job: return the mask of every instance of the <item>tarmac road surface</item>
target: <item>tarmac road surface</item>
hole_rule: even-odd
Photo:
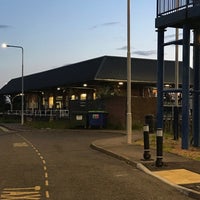
[[[29,130],[6,132],[1,130],[0,135],[0,199],[4,200],[15,199],[35,199],[67,200],[141,200],[189,200],[190,198],[180,193],[175,189],[160,181],[121,161],[91,149],[90,145],[94,140],[111,137],[119,136],[120,134],[108,133],[97,130]]]

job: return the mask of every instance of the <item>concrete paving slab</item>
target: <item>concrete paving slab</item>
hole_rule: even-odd
[[[186,184],[200,183],[200,175],[191,171],[184,169],[174,169],[172,170],[167,170],[152,172],[155,174],[175,184],[181,185]]]

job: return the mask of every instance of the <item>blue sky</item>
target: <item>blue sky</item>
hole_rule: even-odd
[[[105,55],[122,56],[126,57],[127,53],[126,49],[127,39],[127,0],[1,0],[0,3],[1,10],[0,15],[0,43],[4,43],[15,45],[19,45],[24,47],[24,61],[25,75],[31,74],[61,66]],[[132,57],[152,58],[156,59],[157,39],[157,35],[155,31],[156,0],[139,0],[135,1],[131,0],[131,47]],[[11,79],[21,76],[21,54],[20,49],[12,48],[4,49],[0,48],[0,67],[1,73],[0,88]],[[167,59],[171,57],[170,53],[165,55]]]

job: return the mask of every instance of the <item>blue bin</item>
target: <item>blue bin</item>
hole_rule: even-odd
[[[105,111],[88,111],[88,124],[89,128],[94,127],[105,128],[106,126],[107,121],[107,117],[108,113]]]

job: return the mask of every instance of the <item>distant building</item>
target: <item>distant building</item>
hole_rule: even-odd
[[[36,113],[48,110],[67,110],[70,112],[76,110],[100,109],[109,111],[109,116],[113,118],[117,121],[117,115],[121,116],[119,120],[121,124],[125,124],[126,102],[126,91],[127,69],[127,60],[125,57],[105,56],[100,57],[57,68],[42,72],[25,76],[24,78],[25,110],[30,113]],[[157,81],[157,60],[136,58],[132,58],[132,97],[137,98],[138,104],[136,109],[133,101],[133,120],[139,121],[142,123],[145,113],[140,114],[140,109],[147,113],[155,111],[155,107],[157,91],[156,87]],[[12,106],[12,110],[20,110],[21,77],[10,80],[0,91],[0,95],[10,95]],[[170,61],[165,61],[165,76],[164,80],[168,87],[174,87],[174,62]],[[145,99],[154,100],[153,104],[149,103],[149,106],[144,105]],[[134,118],[134,112],[137,116],[141,114],[141,117]],[[182,68],[182,63],[180,63],[180,75]],[[73,103],[78,102],[78,107]],[[113,106],[116,110],[111,110]],[[181,85],[182,80],[179,76]],[[117,104],[119,108],[115,108]],[[141,109],[142,106],[146,109]],[[116,105],[112,104],[113,101]]]

